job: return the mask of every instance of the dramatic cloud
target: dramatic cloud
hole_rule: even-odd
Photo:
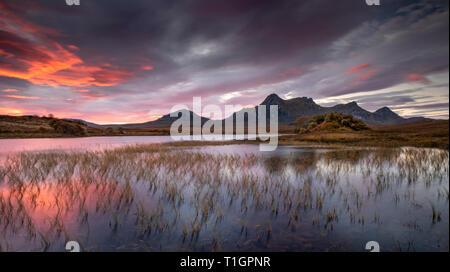
[[[322,103],[345,102],[355,98],[371,109],[378,106],[390,106],[398,113],[409,116],[420,115],[431,117],[448,118],[448,80],[449,54],[449,17],[448,0],[416,0],[382,1],[381,6],[367,6],[364,0],[346,1],[311,0],[304,1],[274,0],[233,0],[221,1],[199,0],[136,0],[132,1],[116,0],[81,1],[81,6],[67,6],[64,0],[5,0],[0,3],[0,91],[0,113],[13,112],[24,114],[54,114],[60,117],[81,118],[100,123],[112,123],[146,121],[167,113],[174,104],[191,104],[193,96],[201,96],[204,103],[253,105],[260,103],[268,93],[276,92],[283,97],[309,96]],[[5,93],[9,89],[21,92]],[[390,96],[385,90],[396,92]]]
[[[0,7],[2,14],[2,18],[1,25],[4,30],[0,30],[0,53],[4,58],[0,71],[0,76],[16,78],[26,80],[36,85],[63,86],[113,86],[125,81],[131,79],[138,70],[153,70],[152,66],[146,65],[139,68],[122,67],[118,65],[114,65],[108,62],[93,64],[86,63],[75,53],[80,49],[76,46],[71,44],[64,46],[54,39],[62,35],[60,31],[49,28],[40,27],[18,17],[18,15],[9,10],[7,5],[3,4]]]

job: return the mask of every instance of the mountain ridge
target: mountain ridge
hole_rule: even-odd
[[[310,117],[335,112],[345,114],[350,114],[370,125],[395,125],[420,120],[430,120],[432,119],[422,117],[404,118],[400,116],[387,107],[383,107],[373,112],[368,111],[360,107],[355,100],[345,104],[339,104],[329,107],[321,106],[315,103],[312,98],[304,97],[299,97],[288,99],[283,99],[276,94],[272,93],[266,97],[266,99],[259,105],[279,105],[279,110],[278,114],[279,118],[279,124],[284,125],[294,125],[297,118],[302,117]],[[233,114],[233,118],[235,118],[235,114]]]
[[[312,116],[334,112],[345,114],[350,114],[370,125],[392,125],[406,123],[421,120],[433,120],[425,117],[419,117],[405,118],[392,111],[389,107],[384,106],[373,112],[361,108],[355,100],[345,104],[338,104],[330,107],[320,106],[311,98],[305,97],[299,97],[288,99],[283,99],[275,93],[271,93],[258,105],[278,105],[279,109],[278,116],[280,125],[294,125],[296,119],[300,117]],[[120,124],[112,124],[100,125],[82,120],[76,120],[82,122],[89,126],[102,127],[163,127],[170,126],[173,121],[180,117],[170,117],[170,112],[156,120],[142,123]],[[191,120],[192,121],[193,116],[200,116],[189,110],[184,110],[189,112]],[[201,123],[203,124],[209,119],[205,117],[201,117]],[[237,111],[232,116],[227,117],[235,119]],[[265,115],[269,118],[269,114]]]

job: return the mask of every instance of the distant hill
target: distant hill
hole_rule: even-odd
[[[0,115],[0,138],[43,138],[66,137],[108,136],[121,136],[126,135],[130,136],[153,135],[169,135],[169,130],[166,128],[137,128],[107,127],[82,120],[72,119],[61,119],[53,117],[25,116],[16,116]]]
[[[182,111],[178,112],[178,117],[171,117],[169,113],[163,116],[156,120],[142,123],[120,124],[118,124],[100,125],[101,127],[110,127],[115,128],[113,127],[134,128],[139,128],[152,127],[156,128],[161,127],[167,128],[165,127],[170,127],[172,123],[180,117],[183,111],[183,114],[189,114],[190,116],[190,121],[192,125],[193,123],[193,117],[200,117],[200,116],[193,112],[188,110],[180,110]],[[201,117],[201,123],[202,125],[209,119],[204,117]],[[96,124],[95,124],[93,124],[98,126],[100,126]]]
[[[169,128],[175,120],[179,119],[183,113],[179,112],[177,117],[171,117],[170,114],[163,115],[163,116],[155,120],[142,123],[115,124],[105,124],[101,125],[93,123],[78,119],[64,119],[67,120],[80,122],[94,128],[120,128],[118,127],[130,129],[135,128]],[[205,117],[201,117],[192,111],[184,110],[183,114],[190,114],[190,119],[191,127],[193,124],[193,117],[195,116],[201,118],[201,126],[210,119]]]
[[[80,119],[65,118],[61,119],[64,120],[68,121],[81,123],[86,125],[90,127],[97,128],[102,128],[105,126],[97,124]]]
[[[99,129],[91,128],[81,122],[59,119],[51,117],[25,116],[14,116],[0,115],[0,138],[32,137],[70,137],[89,136],[96,133],[103,132]]]

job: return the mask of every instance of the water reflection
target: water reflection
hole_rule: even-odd
[[[241,145],[194,147],[172,147],[161,143],[81,152],[40,152],[11,154],[0,166],[0,246],[3,251],[63,251],[65,242],[69,240],[79,241],[85,251],[172,251],[176,250],[197,251],[363,251],[366,241],[377,240],[385,251],[448,251],[449,186],[448,179],[448,150],[406,148],[398,149],[366,149],[320,150],[289,147],[280,147],[277,151],[260,153],[257,145]]]

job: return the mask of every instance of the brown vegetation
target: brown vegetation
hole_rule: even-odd
[[[50,116],[49,117],[27,116],[12,116],[0,115],[0,138],[10,138],[39,137],[57,137],[80,136],[87,136],[89,133],[87,126],[77,122],[58,119]]]
[[[0,138],[31,138],[76,137],[99,136],[123,136],[160,135],[169,135],[169,128],[131,128],[113,127],[103,128],[91,127],[81,122],[55,118],[51,116],[47,117],[29,116],[14,116],[0,115]]]
[[[440,120],[438,121],[420,121],[397,125],[375,126],[370,126],[371,130],[355,131],[317,131],[309,133],[296,135],[289,135],[280,137],[280,144],[287,145],[299,145],[322,144],[342,145],[363,146],[374,146],[395,147],[402,146],[429,147],[449,149],[449,120]]]
[[[62,251],[67,240],[77,240],[83,245],[83,251],[139,251],[186,250],[190,251],[223,250],[257,251],[261,250],[282,251],[297,251],[314,250],[308,245],[321,246],[321,250],[350,250],[330,239],[328,234],[339,228],[346,228],[356,233],[365,226],[373,227],[386,225],[393,210],[398,215],[396,227],[410,224],[410,215],[419,205],[428,209],[427,214],[414,221],[415,233],[427,232],[427,245],[435,250],[448,250],[448,246],[436,238],[440,229],[448,225],[445,209],[448,204],[448,188],[444,181],[448,180],[448,152],[443,150],[353,148],[323,152],[301,152],[282,155],[265,156],[260,153],[224,154],[175,146],[183,143],[168,143],[126,146],[111,150],[87,152],[39,152],[12,154],[0,166],[0,247],[4,252],[24,249],[39,251]],[[407,242],[403,238],[398,249],[389,244],[384,244],[384,250],[409,250]],[[355,173],[360,173],[361,187],[356,187],[347,179]],[[392,201],[391,209],[371,209],[381,201]],[[430,204],[414,197],[422,186]],[[412,241],[421,244],[421,238]]]
[[[420,121],[407,123],[399,125],[371,126],[369,130],[355,131],[351,129],[337,129],[327,130],[313,129],[310,132],[296,135],[290,135],[280,136],[279,141],[279,145],[339,145],[362,146],[376,146],[395,147],[402,146],[449,148],[449,120],[441,120],[439,121]],[[23,116],[19,117],[0,115],[0,138],[37,138],[60,137],[101,136],[135,136],[158,135],[169,135],[169,128],[160,127],[160,128],[147,127],[135,128],[123,128],[119,127],[111,128],[93,128],[79,122],[58,119],[51,117]],[[279,133],[284,134],[293,133],[296,127],[280,126]],[[312,119],[309,117],[297,119],[297,126],[303,125]],[[257,141],[243,141],[247,143],[260,143]]]
[[[323,115],[319,115],[312,117],[301,117],[296,120],[296,132],[302,134],[313,132],[324,131],[355,131],[368,130],[369,128],[364,122],[356,118],[349,114],[345,114],[334,112]]]

